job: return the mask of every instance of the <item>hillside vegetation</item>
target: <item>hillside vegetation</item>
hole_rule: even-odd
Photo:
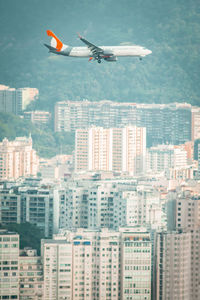
[[[18,223],[13,223],[5,225],[0,224],[0,229],[5,229],[11,232],[14,232],[19,234],[20,236],[20,249],[24,249],[26,247],[30,247],[37,250],[37,254],[40,255],[40,247],[41,239],[44,238],[45,238],[44,233],[36,226],[27,222],[26,223],[16,224]]]
[[[0,83],[16,87],[30,86],[39,88],[40,98],[34,108],[53,111],[55,101],[68,99],[73,100],[79,100],[86,98],[92,101],[95,100],[108,99],[116,101],[127,101],[151,103],[186,102],[199,105],[200,85],[199,86],[200,64],[199,48],[200,44],[200,11],[199,0],[126,0],[122,1],[108,0],[87,0],[83,1],[75,0],[61,0],[57,1],[51,0],[22,0],[18,1],[8,0],[0,0]],[[86,38],[96,45],[118,45],[124,42],[139,44],[152,50],[152,54],[140,61],[135,58],[121,58],[115,63],[104,62],[100,65],[95,62],[88,62],[87,59],[60,57],[49,53],[42,43],[50,41],[46,34],[46,29],[52,29],[67,45],[82,46],[82,42],[77,39],[76,32],[80,32]]]
[[[74,146],[74,134],[70,133],[54,133],[51,127],[40,127],[34,126],[31,122],[24,120],[19,117],[12,114],[0,113],[0,141],[2,141],[4,137],[7,137],[10,142],[16,138],[14,137],[24,136],[28,137],[30,133],[33,141],[33,149],[35,149],[40,157],[49,158],[61,153],[68,154],[72,153]]]

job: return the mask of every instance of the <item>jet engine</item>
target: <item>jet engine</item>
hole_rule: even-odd
[[[113,56],[113,52],[110,50],[104,50],[103,53],[103,55],[108,56]]]
[[[117,57],[115,56],[109,56],[111,57],[106,57],[103,59],[109,62],[117,61]]]

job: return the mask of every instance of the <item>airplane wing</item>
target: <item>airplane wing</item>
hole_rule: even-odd
[[[81,41],[86,44],[88,48],[92,51],[94,57],[98,57],[100,55],[104,53],[103,49],[96,46],[88,41],[78,34]]]

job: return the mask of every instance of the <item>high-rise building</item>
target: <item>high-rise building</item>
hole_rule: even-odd
[[[155,271],[157,276],[156,285],[156,299],[163,300],[191,299],[192,300],[191,295],[191,232],[183,232],[162,232],[157,234],[157,247],[156,252],[157,262],[157,266]]]
[[[74,181],[76,182],[69,182],[69,185],[64,189],[60,191],[60,210],[59,214],[60,218],[59,225],[60,223],[60,228],[66,228],[70,229],[79,227],[96,229],[108,227],[106,228],[116,229],[120,226],[125,225],[125,210],[123,200],[120,196],[120,191],[115,183],[97,182],[80,182]]]
[[[200,177],[200,144],[198,144],[198,175],[197,175],[199,179]]]
[[[154,272],[157,276],[157,299],[187,299],[194,300],[199,299],[200,291],[200,285],[199,287],[200,278],[198,270],[199,268],[200,255],[199,251],[200,235],[200,210],[199,185],[195,183],[195,186],[191,186],[183,187],[170,192],[169,199],[171,198],[171,207],[174,207],[171,211],[171,222],[173,226],[170,225],[172,231],[157,233],[157,262],[155,272]]]
[[[44,300],[55,299],[59,300],[64,299],[71,300],[73,291],[72,280],[72,274],[73,270],[72,268],[73,264],[72,255],[72,244],[63,239],[64,240],[48,240],[42,241],[42,256],[43,260],[44,282]]]
[[[187,141],[191,141],[191,105],[186,103],[172,103],[168,104],[137,104],[137,115],[138,117],[137,122],[137,126],[141,126],[146,127],[147,133],[147,147],[163,144],[170,144],[174,145],[183,144]]]
[[[149,147],[161,144],[182,144],[191,139],[193,129],[191,113],[192,108],[190,104],[184,103],[158,104],[153,104],[119,103],[108,101],[90,102],[85,100],[83,101],[69,101],[57,102],[55,106],[55,131],[74,131],[77,129],[86,129],[94,126],[108,128],[113,128],[129,126],[146,127],[147,137],[147,146]],[[196,120],[194,126],[198,127]]]
[[[43,298],[43,267],[41,261],[41,257],[37,256],[37,251],[34,249],[28,248],[24,248],[26,249],[20,250],[19,263],[19,280],[20,288],[19,292],[20,296],[19,300],[42,300]]]
[[[5,299],[38,300],[43,299],[43,267],[41,263],[41,258],[37,256],[36,250],[31,249],[27,248],[23,250],[19,250],[19,244],[20,238],[17,233],[6,231],[8,230],[1,229],[0,232],[0,299]]]
[[[12,188],[2,188],[0,192],[0,223],[3,224],[21,223],[21,198],[20,194],[16,192],[17,191]]]
[[[82,101],[80,106],[80,102],[63,101],[61,102],[57,102],[55,106],[55,131],[57,132],[64,131],[71,132],[69,131],[74,131],[78,128],[87,128],[88,123],[89,119],[89,105],[88,107],[89,101]],[[78,126],[77,128],[77,124],[78,122]]]
[[[150,234],[143,228],[141,227],[137,229],[131,228],[124,228],[120,229],[122,236],[121,262],[121,299],[125,300],[131,300],[140,299],[151,300],[151,249],[152,245],[151,243]]]
[[[0,145],[0,179],[6,180],[9,179],[16,179],[20,177],[27,177],[33,175],[34,177],[37,173],[38,167],[38,158],[34,149],[32,149],[32,140],[30,136],[29,138],[23,137],[18,137],[13,141],[9,142],[7,138],[4,138]]]
[[[0,112],[13,113],[13,114],[20,115],[30,102],[36,99],[37,99],[39,93],[37,89],[35,88],[22,88],[18,89],[7,87],[9,86],[0,85]]]
[[[161,199],[159,190],[147,183],[140,184],[133,181],[135,180],[112,180],[112,181],[106,180],[97,180],[91,181],[87,180],[81,181],[76,180],[68,182],[63,188],[59,190],[59,200],[60,204],[59,219],[59,224],[60,228],[66,228],[70,230],[78,227],[94,229],[107,228],[117,230],[122,226],[144,226],[150,229],[159,230],[163,230],[167,228],[166,206],[165,202]]]
[[[143,229],[135,228],[123,228],[118,231],[111,231],[105,228],[97,231],[78,229],[75,231],[65,231],[61,234],[56,235],[53,240],[42,240],[42,254],[44,270],[44,299],[70,299],[82,300],[83,299],[94,300],[142,299],[146,299],[150,300],[151,296],[151,247],[150,234]]]
[[[75,157],[75,170],[79,171],[86,170],[84,171],[93,170],[112,171],[125,172],[134,175],[143,173],[145,171],[146,161],[146,129],[133,126],[122,128],[112,128],[108,129],[100,127],[94,127],[87,129],[80,129],[76,130]]]
[[[184,192],[179,195],[177,195],[176,202],[176,213],[175,211],[176,217],[176,228],[178,229],[190,231],[193,230],[200,228],[200,199],[198,195],[192,195],[192,193],[188,191]]]
[[[0,230],[0,299],[19,299],[19,235],[15,233],[7,231],[8,230]]]
[[[147,170],[151,170],[153,172],[162,172],[170,169],[171,168],[177,168],[177,169],[186,167],[187,165],[187,151],[179,146],[169,145],[157,145],[159,146],[149,148],[147,152]]]
[[[192,107],[192,112],[191,110],[192,114],[192,141],[193,141],[200,138],[200,108],[198,107]]]
[[[13,88],[10,88],[6,86],[2,86],[1,84],[0,89],[0,111],[3,112],[8,113],[12,113],[17,115],[21,114],[22,110],[22,92]]]
[[[53,232],[54,232],[56,208],[56,195],[54,198],[54,193],[50,189],[40,188],[30,188],[21,193],[21,215],[22,223],[28,222],[37,226],[43,233],[47,237],[52,236]]]
[[[199,269],[200,265],[200,253],[199,249],[200,239],[200,228],[191,231],[191,243],[192,241],[191,248],[191,281],[190,288],[191,298],[192,300],[199,299],[200,293],[200,283],[199,285],[200,279]]]
[[[176,201],[176,226],[179,230],[183,230],[187,232],[191,235],[191,245],[190,249],[191,257],[190,274],[191,272],[190,293],[190,299],[192,300],[199,299],[200,291],[200,286],[199,284],[200,280],[200,276],[198,271],[200,262],[200,253],[199,249],[200,239],[200,202],[199,191],[195,192],[192,188],[191,191],[186,191],[177,196]]]
[[[117,230],[120,226],[144,226],[149,229],[162,230],[166,228],[166,211],[165,202],[161,199],[159,189],[149,183],[140,182],[134,179],[113,179],[111,180],[86,180],[72,179],[65,182],[62,186],[46,185],[38,183],[36,185],[28,181],[20,182],[19,180],[18,185],[10,182],[0,189],[0,223],[6,225],[14,223],[23,223],[28,222],[39,227],[46,237],[50,237],[53,233],[57,233],[59,228],[66,228],[70,230],[74,228],[89,228],[93,229],[106,228]]]
[[[53,232],[57,232],[58,228],[59,199],[57,195],[57,190],[46,187],[39,187],[41,186],[33,187],[30,186],[14,187],[4,188],[0,191],[0,223],[7,225],[13,223],[19,223],[17,224],[28,222],[35,225],[39,227],[43,234],[47,237],[52,236]]]
[[[144,226],[156,230],[165,230],[167,225],[167,220],[165,211],[161,202],[160,195],[159,191],[154,188],[147,185],[148,186],[137,186],[134,191],[133,189],[128,191],[124,190],[122,193],[122,199],[124,200],[123,207],[126,213],[126,219],[125,224],[128,226]]]

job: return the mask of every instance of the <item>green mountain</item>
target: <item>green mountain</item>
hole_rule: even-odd
[[[188,102],[199,106],[200,87],[199,83],[200,73],[200,58],[199,54],[200,38],[200,12],[199,1],[195,0],[100,0],[96,1],[86,0],[82,1],[78,0],[22,0],[18,1],[8,0],[0,0],[0,83],[15,87],[29,86],[38,88],[40,92],[40,99],[34,107],[53,111],[54,102],[62,100],[79,100],[86,98],[92,101],[95,100],[108,99],[116,101],[128,101],[149,103]],[[83,44],[77,39],[76,32],[80,32],[85,37],[93,43],[99,45],[118,45],[124,42],[129,42],[141,45],[151,49],[153,53],[141,61],[134,58],[119,58],[118,62],[97,64],[96,62],[88,62],[87,59],[59,57],[49,53],[42,43],[50,41],[46,34],[46,29],[51,29],[67,44],[77,46]]]

